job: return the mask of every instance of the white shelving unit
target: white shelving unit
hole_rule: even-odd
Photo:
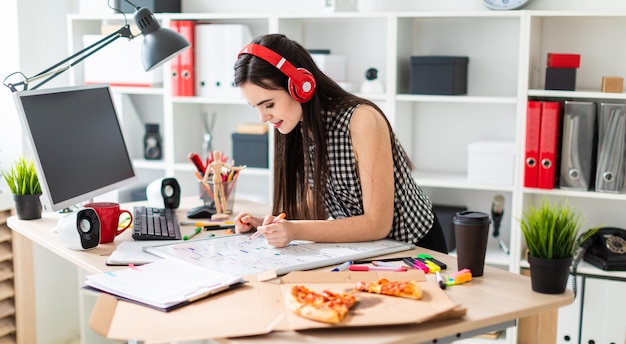
[[[395,131],[416,167],[414,176],[435,204],[458,205],[489,213],[494,196],[501,193],[505,198],[505,208],[500,235],[511,250],[507,256],[491,238],[486,262],[518,273],[522,267],[525,249],[518,221],[525,206],[545,196],[554,199],[568,199],[571,204],[581,209],[587,224],[626,227],[623,212],[626,195],[576,191],[531,189],[523,187],[523,168],[526,104],[529,97],[543,99],[606,99],[625,103],[626,94],[599,93],[602,75],[626,75],[626,45],[620,43],[626,35],[626,11],[593,12],[549,11],[447,11],[308,13],[200,13],[158,14],[161,24],[167,27],[172,20],[186,19],[207,23],[235,23],[249,25],[253,37],[271,32],[283,33],[310,49],[330,49],[332,53],[347,56],[347,81],[360,85],[366,69],[376,67],[385,87],[384,94],[361,95],[376,101],[386,113]],[[166,176],[176,176],[185,195],[197,195],[198,187],[186,154],[201,151],[203,137],[201,116],[216,114],[216,128],[213,134],[213,147],[232,155],[230,135],[240,123],[258,122],[258,114],[242,99],[214,99],[172,96],[169,67],[167,63],[163,68],[163,86],[154,88],[115,88],[129,148],[142,183]],[[468,94],[459,96],[409,95],[410,57],[415,55],[445,55],[468,56]],[[489,139],[514,141],[516,146],[513,184],[504,186],[467,183],[467,144]],[[547,52],[581,53],[582,61],[577,77],[577,92],[543,91]],[[272,190],[272,135],[270,135],[269,169],[248,169],[243,172],[236,193],[270,203]],[[120,16],[68,15],[69,49],[75,51],[82,46],[82,34],[98,33],[102,24],[123,24]],[[142,158],[143,123],[148,121],[159,123],[163,137],[164,157],[159,161],[148,161]],[[81,84],[85,79],[80,65],[70,71],[72,83]],[[504,341],[516,342],[516,329],[510,329]]]

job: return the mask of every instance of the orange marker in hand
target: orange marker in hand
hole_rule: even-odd
[[[286,217],[286,215],[285,213],[281,213],[273,219],[270,223],[271,224],[276,223]],[[250,240],[252,240],[259,236],[261,233],[260,231],[256,231],[250,238]]]

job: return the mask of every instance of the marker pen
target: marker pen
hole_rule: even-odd
[[[332,269],[331,272],[335,272],[342,271],[347,269],[351,266],[352,262],[353,261],[347,261]]]
[[[373,265],[379,267],[391,267],[395,268],[406,269],[406,267],[396,264],[388,262],[380,261],[375,260],[375,261],[372,262]]]
[[[438,271],[436,271],[435,274],[436,274],[436,278],[437,282],[441,289],[446,289],[446,285],[444,281],[443,280],[441,273]]]
[[[407,270],[403,267],[397,267],[379,266],[375,266],[355,265],[350,265],[348,269],[351,271],[390,271],[403,272]]]

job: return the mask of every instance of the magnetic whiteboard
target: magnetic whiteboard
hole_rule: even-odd
[[[143,247],[145,251],[163,258],[170,257],[179,259],[217,271],[237,275],[256,274],[269,271],[274,271],[276,275],[282,275],[295,270],[307,270],[341,263],[351,260],[363,259],[413,249],[415,245],[388,239],[374,241],[351,243],[318,243],[306,241],[295,241],[282,248],[277,248],[268,244],[266,239],[261,236],[251,240],[249,234],[235,234],[218,237],[187,241],[170,244]]]

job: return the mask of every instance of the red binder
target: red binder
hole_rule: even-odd
[[[539,152],[540,165],[538,179],[538,187],[544,189],[553,189],[555,185],[558,168],[559,142],[559,135],[561,123],[561,104],[558,102],[552,102],[544,101],[542,104],[541,125]]]
[[[181,20],[179,23],[179,28],[181,35],[185,37],[191,44],[191,47],[184,51],[180,55],[180,88],[179,96],[195,96],[195,21],[189,20]]]
[[[542,101],[528,101],[526,120],[525,158],[524,171],[524,186],[536,188],[538,185],[539,161],[539,148],[541,123],[542,105]]]
[[[180,54],[171,59],[170,64],[171,70],[172,96],[179,96],[180,94]],[[180,28],[179,21],[173,20],[170,25],[172,30],[180,33]]]

